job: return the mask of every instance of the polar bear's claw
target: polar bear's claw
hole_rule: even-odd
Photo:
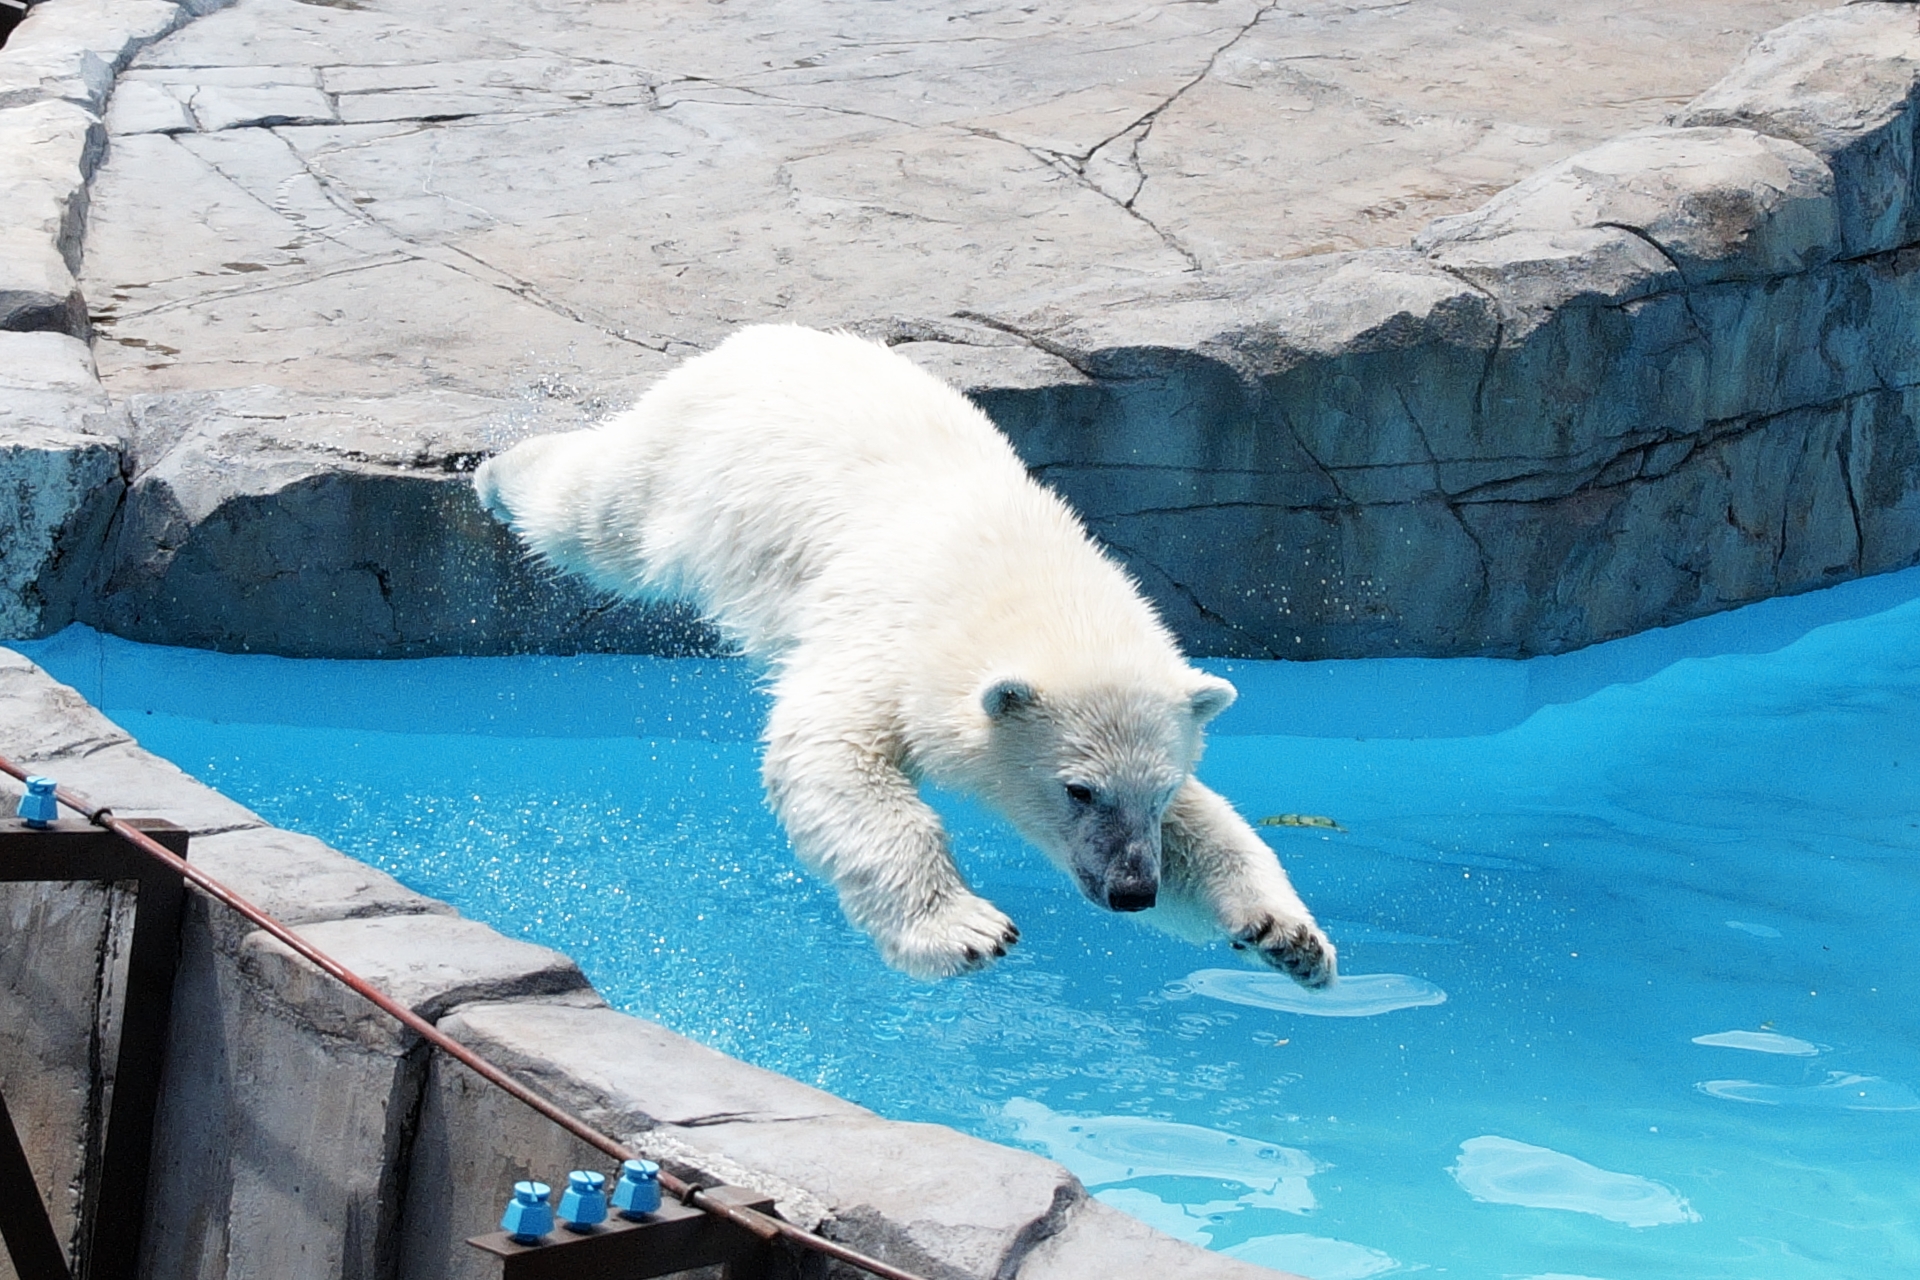
[[[1309,922],[1284,923],[1269,916],[1237,934],[1232,945],[1237,949],[1255,948],[1266,963],[1288,974],[1303,986],[1312,989],[1325,988],[1335,980],[1335,950],[1319,929]]]
[[[915,977],[926,979],[946,977],[982,969],[1004,955],[1018,941],[1019,931],[1005,915],[987,901],[973,895],[952,899],[904,925],[896,935],[881,941],[887,962]]]

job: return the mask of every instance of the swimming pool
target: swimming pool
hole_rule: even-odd
[[[900,1118],[936,1121],[1054,1155],[1108,1202],[1201,1245],[1326,1280],[1426,1269],[1455,1276],[1872,1280],[1920,1275],[1920,570],[1534,662],[1211,663],[1242,685],[1244,700],[1220,721],[1200,773],[1252,815],[1325,814],[1341,827],[1263,827],[1342,950],[1343,985],[1327,998],[1089,907],[1062,877],[966,801],[936,796],[973,883],[1022,925],[1021,947],[988,974],[927,986],[888,971],[839,915],[832,893],[795,867],[758,796],[755,736],[762,702],[739,663],[606,657],[318,663],[152,649],[77,630],[22,648],[164,755],[282,825],[311,832],[502,929],[570,952],[615,1005]]]

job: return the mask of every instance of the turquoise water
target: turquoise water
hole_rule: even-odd
[[[502,929],[573,953],[614,1005],[900,1118],[936,1121],[1054,1155],[1108,1202],[1201,1245],[1324,1280],[1425,1271],[1477,1278],[1892,1280],[1920,1272],[1920,576],[1912,571],[1556,658],[1527,661],[1220,664],[1246,696],[1220,723],[1200,773],[1251,815],[1326,814],[1345,828],[1263,828],[1341,948],[1345,982],[1327,998],[1097,910],[980,809],[936,796],[972,882],[1020,922],[1022,945],[993,972],[934,986],[888,972],[821,886],[796,869],[758,796],[754,741],[761,700],[739,663],[621,658],[310,662],[153,649],[74,630],[24,649],[124,723],[144,744],[283,825],[313,833]]]

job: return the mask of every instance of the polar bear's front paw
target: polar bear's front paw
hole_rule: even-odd
[[[933,910],[903,921],[898,931],[876,935],[887,963],[919,979],[936,979],[981,969],[1004,955],[1019,939],[1019,932],[1008,917],[984,899],[967,893],[941,901]]]
[[[1304,987],[1316,989],[1330,985],[1336,977],[1336,953],[1333,945],[1311,921],[1283,920],[1267,916],[1234,933],[1232,945],[1239,950],[1254,949],[1267,964],[1288,974]]]

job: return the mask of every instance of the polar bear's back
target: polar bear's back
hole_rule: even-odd
[[[607,514],[576,556],[554,556],[618,589],[692,597],[749,652],[772,658],[802,634],[819,634],[819,611],[854,602],[870,627],[910,621],[878,615],[927,600],[928,576],[964,581],[1003,551],[983,543],[1049,548],[1084,572],[1083,557],[1107,567],[1063,504],[1029,479],[1008,442],[965,397],[902,357],[863,339],[784,326],[751,327],[671,373],[627,413],[581,436],[580,453],[566,469],[595,476],[598,491],[575,505]],[[933,595],[951,605],[952,590]]]

